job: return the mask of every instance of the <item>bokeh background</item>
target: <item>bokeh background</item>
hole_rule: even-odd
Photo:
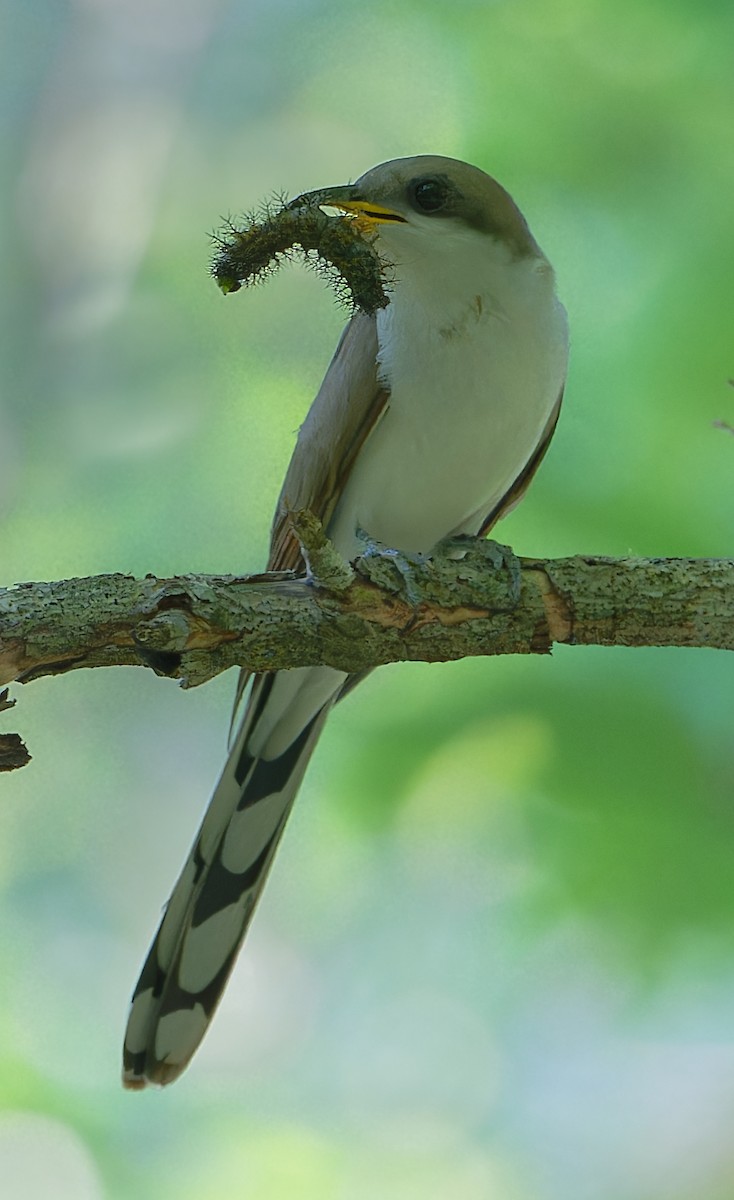
[[[262,1200],[730,1200],[734,1192],[734,768],[731,659],[713,651],[558,649],[552,657],[392,667],[376,674],[335,713],[312,765],[246,948],[211,1033],[184,1079],[165,1093],[123,1094],[117,1079],[129,990],[223,758],[233,677],[188,694],[140,669],[80,672],[29,686],[10,718],[35,755],[30,767],[3,779],[0,820],[0,1190],[4,1200],[206,1200],[228,1196]],[[520,554],[732,555],[734,438],[714,421],[733,421],[734,9],[729,0],[361,0],[5,0],[0,54],[2,221],[2,407],[0,411],[0,582],[108,572],[246,571],[263,565],[270,515],[292,444],[344,320],[323,282],[294,266],[257,290],[224,299],[208,277],[208,230],[270,194],[345,182],[388,157],[434,151],[467,159],[496,174],[516,197],[556,268],[574,332],[566,407],[550,454],[527,499],[499,532]]]

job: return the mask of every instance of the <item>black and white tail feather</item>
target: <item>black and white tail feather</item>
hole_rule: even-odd
[[[172,893],[134,993],[124,1044],[123,1083],[130,1089],[173,1082],[186,1067],[209,1026],[241,946],[303,776],[331,707],[362,675],[348,677],[327,668],[309,668],[253,677],[241,723],[236,721],[248,673],[242,671],[236,700],[230,753],[189,856]],[[389,393],[377,378],[377,340],[375,319],[357,313],[346,326],[315,402],[301,428],[276,510],[268,569],[307,570],[290,523],[290,510],[308,509],[327,526],[345,480],[362,444],[385,408]]]
[[[334,699],[328,699],[306,722],[280,754],[268,759],[251,753],[250,746],[267,706],[275,676],[259,676],[254,679],[244,717],[192,849],[174,889],[149,952],[133,996],[124,1043],[123,1082],[130,1089],[173,1082],[186,1067],[207,1030],[223,992],[261,892],[298,788]]]

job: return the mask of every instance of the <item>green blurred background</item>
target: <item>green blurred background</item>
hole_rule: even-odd
[[[731,1200],[734,1184],[734,759],[731,659],[710,651],[558,649],[552,657],[393,667],[377,673],[334,715],[309,773],[250,938],[211,1033],[183,1080],[165,1093],[123,1094],[117,1079],[128,993],[223,757],[233,677],[187,694],[139,669],[76,674],[32,684],[10,718],[35,755],[30,767],[3,780],[0,813],[0,1190],[3,1200],[209,1200],[232,1196],[266,1200]],[[435,0],[347,3],[330,0],[7,0],[0,49],[3,289],[0,496],[2,583],[108,572],[246,571],[263,565],[270,515],[294,438],[344,321],[327,288],[311,273],[291,267],[261,289],[224,300],[207,276],[208,230],[270,194],[345,182],[388,157],[433,151],[468,159],[495,174],[514,194],[556,268],[574,339],[566,406],[551,452],[525,503],[499,530],[520,554],[732,555],[734,439],[712,422],[733,420],[734,9],[730,0]]]

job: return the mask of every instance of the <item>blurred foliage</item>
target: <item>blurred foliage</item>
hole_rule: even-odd
[[[714,652],[563,649],[550,658],[404,666],[375,673],[335,714],[312,767],[242,961],[209,1037],[186,1078],[164,1095],[123,1096],[115,1081],[126,999],[153,927],[222,759],[232,682],[226,678],[188,696],[138,670],[83,674],[33,684],[12,714],[35,760],[5,782],[0,843],[0,1172],[3,1200],[220,1197],[419,1200],[728,1200],[734,1192],[734,969],[732,664]],[[344,317],[320,282],[295,266],[254,292],[224,299],[207,276],[208,230],[280,189],[293,193],[354,178],[370,165],[399,154],[446,153],[478,163],[510,187],[555,266],[572,325],[573,355],[564,413],[550,454],[526,501],[500,528],[518,552],[728,556],[732,553],[734,441],[714,420],[734,422],[731,216],[734,11],[729,0],[495,0],[339,3],[328,0],[79,0],[66,4],[8,2],[0,45],[2,253],[0,527],[3,582],[113,571],[247,571],[263,564],[270,515],[297,428],[317,387]]]

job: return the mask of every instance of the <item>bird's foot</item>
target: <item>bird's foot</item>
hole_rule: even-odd
[[[511,547],[498,543],[494,540],[463,534],[449,536],[438,543],[434,551],[434,555],[442,555],[450,559],[460,559],[470,552],[478,554],[489,561],[493,568],[497,570],[506,569],[510,577],[510,598],[514,604],[520,600],[522,577],[521,564]]]
[[[370,576],[375,583],[389,590],[395,590],[395,575],[399,576],[399,585],[409,603],[416,608],[421,602],[421,591],[416,575],[419,570],[425,568],[430,562],[429,556],[419,553],[415,554],[394,549],[374,539],[362,529],[357,529],[357,536],[360,542],[360,558],[370,559]],[[375,570],[375,564],[380,568],[384,565],[384,570]]]

